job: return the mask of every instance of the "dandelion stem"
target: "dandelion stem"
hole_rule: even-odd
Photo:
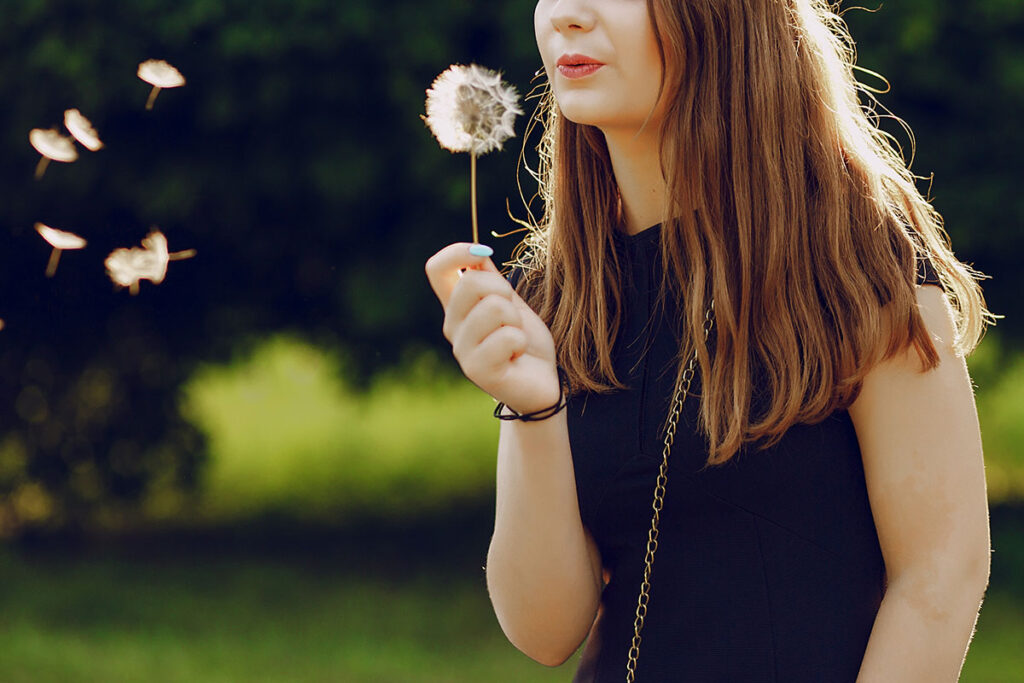
[[[35,177],[38,181],[42,177],[50,161],[48,157],[43,156],[38,163],[35,172]]]
[[[479,243],[478,232],[477,207],[476,190],[476,155],[472,150],[470,154],[471,160],[471,198],[472,216],[473,238],[473,244]]]
[[[186,259],[194,257],[197,253],[195,249],[190,249],[182,251],[173,252],[168,255],[168,261],[174,261]]]
[[[158,94],[161,89],[159,86],[154,86],[152,90],[146,103],[146,110],[152,110],[155,100]]]
[[[51,253],[46,272],[46,277],[51,277],[55,274],[61,254],[61,249],[54,248]]]

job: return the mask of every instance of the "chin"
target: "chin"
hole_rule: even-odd
[[[586,115],[586,113],[575,112],[571,110],[562,109],[562,114],[564,118],[578,125],[587,125],[601,127],[602,119]]]
[[[600,107],[595,106],[591,103],[581,102],[572,98],[567,98],[562,100],[558,100],[559,109],[563,117],[572,122],[581,125],[588,125],[600,127],[609,123],[615,117],[609,117],[607,112]]]
[[[614,116],[601,115],[592,111],[571,110],[567,111],[563,110],[562,114],[564,118],[576,124],[590,126],[600,129],[604,134],[614,130],[621,130],[626,129],[630,130],[639,129],[639,123],[624,123],[621,119]]]
[[[562,116],[568,120],[579,125],[590,125],[604,130],[621,129],[638,129],[643,120],[639,113],[634,111],[623,111],[620,103],[610,103],[602,100],[596,93],[570,92],[560,94],[556,93],[555,98]]]

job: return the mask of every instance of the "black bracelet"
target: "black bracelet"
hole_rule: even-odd
[[[539,421],[551,417],[559,412],[568,405],[568,397],[571,392],[571,388],[567,374],[560,366],[556,366],[559,379],[561,392],[560,397],[557,403],[551,407],[530,413],[522,414],[518,413],[513,409],[506,406],[503,402],[498,402],[493,413],[496,418],[504,420]],[[509,415],[501,414],[501,409],[506,407],[513,413]]]

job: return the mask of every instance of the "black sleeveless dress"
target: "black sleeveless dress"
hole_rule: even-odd
[[[858,441],[848,412],[839,410],[817,425],[795,424],[775,447],[764,451],[742,449],[728,464],[701,472],[708,446],[697,430],[697,397],[701,391],[699,371],[682,410],[670,458],[647,612],[636,670],[637,683],[854,683],[885,588],[884,564],[868,499]],[[678,315],[678,307],[667,301],[665,315],[652,318],[660,274],[659,224],[634,235],[616,233],[615,242],[624,270],[624,329],[612,352],[616,373],[631,389],[602,395],[587,393],[574,395],[566,409],[581,518],[597,543],[611,579],[602,592],[600,609],[574,679],[575,683],[621,683],[625,677],[652,513],[653,491],[664,448],[661,425],[669,409],[675,382],[677,339],[664,317]],[[939,283],[932,266],[924,260],[918,282]],[[509,279],[515,285],[523,273],[514,268]]]

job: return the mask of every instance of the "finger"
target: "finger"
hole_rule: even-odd
[[[516,310],[512,304],[514,296],[511,286],[499,273],[471,269],[464,272],[462,278],[450,295],[445,311],[445,319],[442,331],[447,339],[452,340],[452,335],[459,329],[470,312],[484,300],[495,295],[509,303],[512,307],[505,315],[509,315]],[[521,321],[521,315],[511,319],[518,325]]]
[[[468,367],[471,373],[492,374],[500,371],[526,351],[528,345],[526,336],[521,329],[510,326],[501,326],[490,333],[481,342],[471,349],[465,359],[464,366]]]
[[[485,270],[492,272],[500,272],[490,257],[493,255],[493,251],[489,246],[480,244],[471,244],[469,249],[472,254],[484,257],[484,261],[477,265],[473,266],[467,269]]]
[[[465,316],[460,323],[449,329],[454,329],[454,335],[452,339],[453,348],[469,350],[476,346],[486,337],[502,326],[508,326],[518,328],[522,327],[521,315],[509,299],[502,295],[490,294],[479,300]]]
[[[435,294],[438,298],[443,308],[447,308],[448,301],[453,290],[460,280],[463,269],[469,269],[499,272],[489,256],[480,256],[470,253],[471,243],[460,242],[448,245],[440,250],[428,259],[425,265],[426,275]]]

